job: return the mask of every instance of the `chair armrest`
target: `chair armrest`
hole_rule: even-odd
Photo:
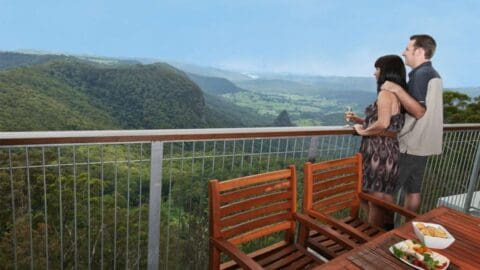
[[[406,217],[407,219],[408,220],[416,218],[418,216],[415,212],[408,210],[407,209],[397,205],[380,199],[367,193],[363,192],[359,193],[359,198],[363,200],[369,201],[381,207],[398,213]]]
[[[302,224],[302,225],[308,227],[306,228],[312,229],[321,233],[333,240],[342,243],[342,244],[351,248],[358,246],[358,244],[349,239],[345,236],[340,234],[339,232],[332,229],[331,227],[324,225],[316,223],[314,219],[306,215],[298,213],[294,213],[294,218]]]
[[[321,221],[332,225],[338,228],[344,232],[347,233],[353,237],[363,242],[367,242],[371,240],[373,238],[372,237],[358,230],[354,227],[350,225],[338,220],[320,212],[318,212],[313,210],[309,210],[307,214],[312,216],[317,219]]]
[[[210,238],[210,242],[223,252],[225,253],[231,258],[240,266],[244,269],[259,269],[257,270],[264,269],[260,265],[251,258],[249,257],[235,246],[229,242],[223,239],[220,239]]]

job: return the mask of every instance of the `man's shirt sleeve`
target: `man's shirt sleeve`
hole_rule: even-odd
[[[428,86],[428,83],[431,78],[428,74],[422,73],[417,73],[415,77],[410,83],[409,88],[409,94],[417,100],[422,106],[426,108],[426,98]]]

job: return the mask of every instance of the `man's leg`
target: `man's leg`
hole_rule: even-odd
[[[421,197],[419,192],[417,193],[407,193],[405,194],[405,198],[404,207],[409,210],[415,212],[417,211],[420,205],[421,201]]]
[[[411,211],[416,213],[421,203],[421,189],[423,182],[423,178],[426,166],[427,158],[426,156],[407,155],[408,157],[408,170],[410,170],[410,175],[405,184],[405,194],[404,207]]]

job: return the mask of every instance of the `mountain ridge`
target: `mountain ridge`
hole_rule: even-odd
[[[0,71],[0,95],[3,96],[0,101],[0,129],[6,131],[35,130],[121,129],[193,128],[245,126],[242,116],[231,113],[227,115],[213,106],[206,104],[203,92],[184,72],[164,63],[157,63],[149,65],[106,65],[71,57],[63,57],[39,63],[24,66],[25,61],[16,66]],[[263,125],[253,119],[249,123],[253,125]],[[235,106],[229,103],[228,107]],[[249,114],[254,118],[255,114]]]

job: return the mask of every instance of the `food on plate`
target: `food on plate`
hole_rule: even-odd
[[[392,246],[390,249],[393,254],[398,258],[407,263],[419,269],[436,270],[446,269],[449,264],[449,260],[444,256],[438,253],[431,250],[427,247],[415,241],[410,240],[406,240]]]
[[[440,228],[435,227],[430,225],[426,225],[422,223],[416,223],[415,225],[423,235],[434,237],[444,238],[448,238],[448,236],[447,232]]]

